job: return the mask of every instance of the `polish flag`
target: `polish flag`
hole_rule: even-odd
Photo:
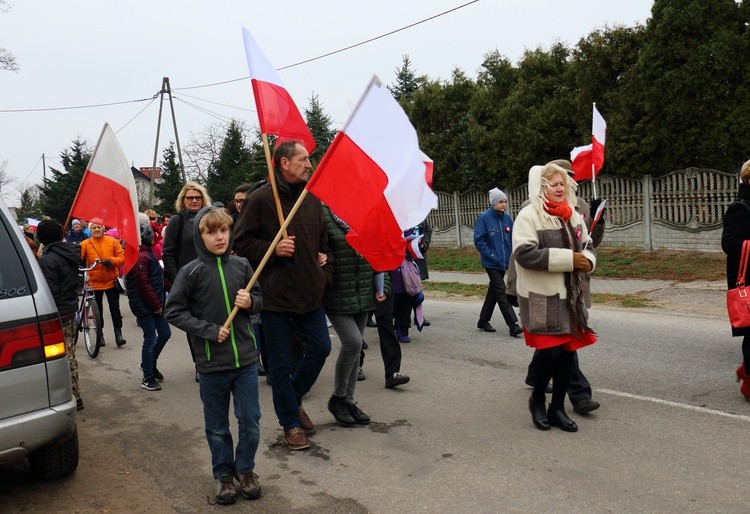
[[[303,118],[281,80],[278,74],[247,29],[243,27],[243,38],[251,81],[258,114],[261,133],[275,135],[278,143],[288,140],[300,140],[310,154],[315,149],[315,141]]]
[[[574,148],[571,152],[571,160],[573,169],[575,174],[574,179],[579,182],[583,180],[592,180],[602,167],[604,163],[604,150],[606,134],[606,123],[594,104],[593,108],[592,131],[592,144]]]
[[[124,273],[128,272],[137,261],[140,241],[140,229],[137,221],[138,201],[134,177],[129,163],[122,151],[110,126],[106,122],[84,174],[68,216],[89,220],[93,218],[101,218],[105,226],[116,227],[119,231],[119,235],[125,244],[125,254]]]
[[[423,221],[431,209],[437,208],[437,198],[427,182],[431,179],[431,160],[419,150],[417,134],[402,108],[377,77],[373,78],[352,114],[335,138],[306,187],[310,191],[351,227],[345,239],[356,250],[378,271],[395,270],[405,258],[407,246],[403,233]]]

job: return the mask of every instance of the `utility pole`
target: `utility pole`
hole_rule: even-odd
[[[153,205],[155,174],[159,145],[159,141],[164,97],[165,92],[169,96],[169,100],[177,149],[180,170],[183,182],[187,182],[182,158],[180,145],[170,85],[168,77],[163,77],[160,93],[160,104],[157,125],[156,138],[152,169],[150,179],[149,204]]]
[[[45,159],[45,155],[43,152],[42,156],[43,170],[43,179],[46,180],[46,166]]]

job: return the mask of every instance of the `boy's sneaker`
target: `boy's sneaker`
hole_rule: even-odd
[[[164,379],[164,377],[155,366],[154,368],[154,378],[158,381],[163,381]],[[143,369],[142,365],[139,365],[139,368],[142,372],[143,370]]]
[[[227,505],[235,503],[237,495],[232,476],[229,477],[215,478],[216,503],[220,505]]]
[[[161,390],[161,387],[153,376],[148,378],[144,378],[141,384],[142,388],[150,391],[154,391]]]
[[[236,478],[239,483],[239,492],[245,499],[252,500],[258,499],[261,495],[261,487],[258,479],[258,475],[253,472],[247,472],[236,476]]]

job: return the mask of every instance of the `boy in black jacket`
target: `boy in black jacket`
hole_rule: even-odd
[[[169,322],[189,334],[199,374],[200,393],[203,404],[205,431],[212,458],[212,468],[216,491],[216,501],[220,504],[234,504],[237,495],[233,478],[237,478],[241,495],[248,499],[257,499],[261,493],[258,477],[254,472],[255,458],[260,436],[257,366],[258,356],[250,315],[261,311],[262,301],[259,284],[255,283],[250,293],[244,289],[254,272],[247,259],[231,255],[232,240],[230,228],[233,219],[223,208],[205,207],[196,216],[194,223],[194,242],[198,257],[180,269],[170,292],[166,308],[166,315]],[[234,411],[238,421],[239,435],[235,454],[228,421],[230,395],[234,397]],[[235,305],[240,309],[227,330],[223,325]]]
[[[159,382],[164,378],[157,368],[158,358],[171,335],[170,327],[163,314],[165,299],[164,276],[160,265],[152,251],[152,246],[154,239],[154,232],[149,223],[141,222],[140,227],[141,242],[137,261],[131,270],[126,275],[126,289],[130,308],[143,332],[141,367],[143,378],[141,384],[142,388],[151,391],[161,390]]]
[[[62,323],[66,348],[66,353],[70,367],[73,394],[77,402],[77,410],[82,410],[84,406],[80,395],[80,391],[77,360],[75,355],[76,315],[78,304],[77,288],[78,278],[78,265],[81,259],[79,247],[63,242],[62,226],[55,219],[48,219],[40,222],[37,228],[37,237],[44,246],[42,255],[38,261],[55,301]]]

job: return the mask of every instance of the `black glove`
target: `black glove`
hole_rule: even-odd
[[[595,219],[596,212],[599,206],[602,202],[602,199],[596,199],[591,202],[590,212],[591,222]],[[600,219],[597,223],[604,227],[605,218],[606,206],[602,212]]]
[[[102,263],[105,267],[109,268],[113,266],[112,261],[109,259],[105,259]]]
[[[515,295],[506,295],[509,304],[514,307],[519,307],[518,301],[518,297]]]

